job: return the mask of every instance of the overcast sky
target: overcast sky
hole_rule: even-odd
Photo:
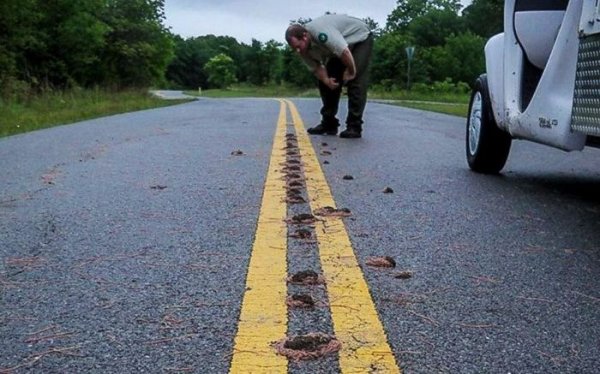
[[[238,41],[249,45],[253,38],[262,42],[266,42],[272,39],[283,43],[285,30],[291,21],[300,18],[315,18],[329,11],[334,13],[351,15],[362,19],[369,17],[376,21],[380,27],[385,26],[387,17],[396,6],[397,0],[242,0],[165,0],[166,26],[171,28],[172,32],[185,38],[201,36],[209,34],[235,37]],[[469,0],[462,0],[463,5],[471,2]]]

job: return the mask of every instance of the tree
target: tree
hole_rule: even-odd
[[[209,86],[208,79],[208,75],[204,69],[205,64],[213,57],[221,53],[228,55],[234,60],[236,67],[236,77],[238,81],[244,81],[247,74],[245,50],[249,47],[239,44],[235,38],[229,37],[210,35],[195,37],[184,40],[178,36],[173,37],[175,45],[175,55],[167,69],[166,76],[168,80],[178,87],[185,88],[196,88],[201,87],[205,88]]]
[[[168,66],[165,74],[168,81],[177,88],[194,88],[206,86],[207,78],[203,68],[204,64],[208,61],[208,57],[203,59],[199,51],[195,49],[192,40],[185,40],[174,34],[173,39],[175,46],[175,55]]]
[[[450,70],[448,76],[453,78],[454,82],[463,82],[473,84],[475,80],[485,69],[484,47],[485,43],[484,39],[469,32],[448,36],[444,47],[449,58],[446,64]]]
[[[7,90],[25,85],[36,90],[85,86],[108,85],[114,87],[124,87],[135,86],[146,87],[163,80],[166,66],[172,56],[173,48],[171,37],[164,25],[164,0],[1,0],[0,5],[0,86],[3,90],[2,96],[6,97]]]
[[[428,75],[432,81],[442,81],[449,79],[456,83],[457,82],[473,83],[475,78],[484,71],[485,67],[483,48],[485,43],[484,39],[469,32],[456,35],[452,35],[448,37],[445,45],[432,47],[423,52],[423,61],[428,68]]]
[[[58,70],[51,84],[67,87],[78,85],[89,86],[98,82],[96,72],[100,63],[100,56],[106,44],[105,38],[109,30],[108,26],[98,18],[97,10],[102,8],[104,0],[63,0],[52,2],[45,2],[46,6],[60,6],[47,14],[47,18],[43,21],[48,23],[45,28],[49,34],[46,43],[50,61],[46,61],[48,69],[64,67],[64,71]],[[62,64],[53,64],[59,60]],[[46,73],[50,76],[54,75]]]
[[[255,39],[252,39],[251,47],[246,50],[245,62],[247,65],[247,78],[250,83],[257,85],[261,85],[265,83],[268,79],[268,68],[263,51],[263,44],[259,41]]]
[[[269,83],[280,83],[282,72],[282,59],[281,52],[282,44],[273,40],[271,40],[264,44],[252,38],[252,44],[245,52],[244,62],[247,80],[251,83],[257,85],[263,85]]]
[[[450,9],[431,9],[430,11],[413,20],[407,29],[414,39],[416,44],[422,47],[426,47],[444,45],[447,37],[452,34],[457,34],[463,31],[462,21],[457,13]]]
[[[502,32],[503,28],[503,24],[504,0],[473,0],[472,4],[466,7],[463,12],[463,17],[467,28],[475,34],[487,39],[496,34]]]
[[[0,34],[5,36],[0,38],[0,58],[5,71],[10,71],[13,78],[26,82],[34,88],[57,87],[61,88],[76,85],[86,85],[90,75],[98,66],[98,56],[104,44],[104,38],[107,28],[97,17],[98,10],[103,8],[104,0],[57,0],[49,2],[40,0],[27,0],[23,1],[5,0],[0,5]]]
[[[103,52],[104,79],[109,83],[119,86],[148,86],[164,79],[164,73],[169,62],[172,58],[174,49],[173,42],[167,29],[162,23],[164,16],[164,0],[105,0],[109,2],[102,15],[106,24],[110,27],[110,31],[107,35],[107,42]]]
[[[208,75],[208,82],[218,88],[225,88],[227,87],[236,81],[235,72],[236,68],[233,59],[222,53],[211,58],[204,67]]]
[[[315,87],[315,79],[312,73],[302,61],[295,51],[294,51],[288,46],[286,46],[282,53],[283,54],[282,59],[283,69],[282,76],[283,80],[292,84],[298,87]]]
[[[411,66],[411,77],[413,81],[426,83],[441,82],[471,82],[474,76],[478,75],[484,69],[483,47],[485,40],[471,32],[465,32],[466,18],[458,13],[461,7],[460,0],[397,0],[397,6],[388,17],[384,33],[376,40],[372,68],[373,80],[386,86],[398,85],[405,75],[406,63],[405,48],[410,45],[414,45],[417,51],[414,62]],[[474,0],[471,14],[475,14],[485,4],[496,3],[500,0]]]
[[[392,88],[393,85],[399,86],[403,85],[406,80],[407,62],[407,57],[405,51],[406,47],[414,45],[414,40],[409,34],[395,33],[386,33],[377,39],[374,44],[373,59],[371,65],[371,79],[373,82],[380,83],[387,88]]]
[[[267,64],[267,72],[266,79],[268,83],[274,83],[278,84],[281,83],[282,77],[282,72],[283,66],[282,55],[281,50],[283,46],[282,44],[274,40],[269,40],[265,45],[263,52],[264,56],[264,60]]]
[[[36,25],[41,16],[37,6],[37,0],[2,0],[0,3],[0,90],[2,97],[6,97],[12,94],[19,81],[26,81],[31,75],[27,73],[27,67],[28,65],[26,57],[27,51],[41,47],[40,46],[39,30]]]
[[[387,18],[386,31],[394,32],[401,31],[399,32],[405,31],[413,21],[435,9],[442,10],[446,10],[458,13],[461,7],[460,0],[397,0],[397,6]]]

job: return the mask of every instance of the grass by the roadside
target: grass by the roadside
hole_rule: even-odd
[[[423,101],[423,102],[408,100],[400,100],[398,101],[389,101],[390,104],[399,106],[428,111],[447,114],[452,115],[463,117],[467,117],[468,108],[468,104],[462,103],[451,103],[433,102]]]
[[[17,134],[50,127],[108,115],[177,104],[189,100],[163,100],[155,97],[144,91],[127,91],[115,92],[100,90],[76,90],[65,92],[56,92],[43,94],[24,102],[10,102],[0,101],[0,137]]]
[[[184,93],[193,96],[215,98],[230,98],[253,97],[317,97],[319,96],[317,88],[307,89],[299,88],[291,86],[283,85],[256,86],[244,84],[238,84],[225,89],[212,89],[199,91],[185,91]]]
[[[431,91],[425,92],[401,90],[390,91],[382,90],[378,90],[376,86],[375,88],[369,91],[369,97],[381,100],[391,100],[403,102],[409,102],[413,101],[424,102],[449,103],[456,104],[468,104],[470,96],[468,94],[449,92],[438,92],[433,90]]]
[[[401,90],[389,91],[379,90],[375,88],[369,91],[369,99],[374,100],[385,100],[385,102],[395,105],[465,117],[467,113],[469,96],[465,94],[431,92],[429,93]],[[300,89],[292,87],[275,85],[260,87],[239,84],[226,89],[217,89],[203,90],[202,92],[194,91],[187,91],[184,93],[195,96],[214,98],[268,97],[319,97],[317,88],[311,89]]]
[[[395,90],[391,91],[385,90],[378,90],[377,87],[370,93],[370,98],[374,98],[380,100],[384,100],[391,104],[411,108],[465,117],[468,111],[469,95],[465,93],[438,91],[430,87],[424,92],[416,90],[409,91],[405,90]]]

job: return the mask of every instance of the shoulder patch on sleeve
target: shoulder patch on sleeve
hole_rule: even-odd
[[[327,34],[322,32],[318,34],[318,40],[322,43],[323,43],[327,42],[328,38]]]

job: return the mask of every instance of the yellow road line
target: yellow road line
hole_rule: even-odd
[[[344,224],[341,218],[329,217],[314,224],[319,247],[321,263],[326,282],[335,334],[342,344],[340,355],[340,365],[342,373],[365,373],[369,372],[400,373],[399,368],[389,345],[362,272],[359,266]],[[326,206],[335,207],[335,202],[302,121],[294,104],[286,100],[292,115],[305,172],[307,191],[312,211]]]
[[[246,290],[243,300],[237,334],[235,340],[230,373],[287,373],[287,358],[277,355],[271,343],[285,337],[287,330],[287,308],[286,304],[287,286],[286,282],[287,270],[286,254],[287,250],[287,206],[285,202],[285,183],[281,165],[286,159],[285,149],[286,115],[285,103],[280,102],[280,112],[271,157],[264,189],[262,202],[246,283]]]

